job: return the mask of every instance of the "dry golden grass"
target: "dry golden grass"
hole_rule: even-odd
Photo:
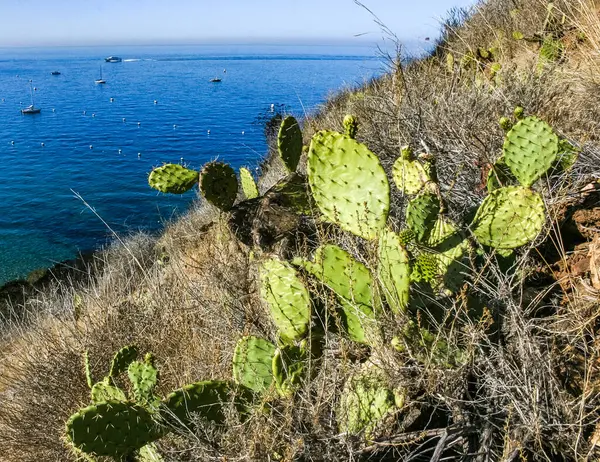
[[[543,237],[520,252],[510,273],[496,255],[487,255],[462,292],[453,299],[437,299],[423,288],[414,288],[413,297],[428,301],[419,318],[453,348],[463,348],[469,360],[465,366],[446,368],[412,350],[400,354],[385,343],[366,350],[337,334],[332,295],[314,282],[307,281],[324,314],[319,323],[327,324],[323,357],[314,366],[316,373],[291,400],[273,400],[270,413],[257,413],[242,426],[233,413],[226,429],[203,425],[195,432],[181,432],[158,442],[165,461],[366,460],[596,460],[600,455],[592,437],[600,418],[600,402],[598,293],[582,282],[586,275],[555,277],[557,266],[568,267],[575,252],[566,235],[574,206],[599,207],[597,192],[581,193],[582,187],[600,177],[600,97],[598,75],[600,24],[597,2],[591,0],[555,1],[555,13],[565,23],[557,33],[565,48],[561,61],[539,68],[539,42],[511,38],[514,30],[531,39],[542,32],[549,16],[542,0],[492,0],[482,3],[468,17],[455,12],[446,25],[445,36],[431,56],[408,63],[392,58],[389,75],[334,97],[304,123],[306,142],[317,129],[341,129],[344,114],[355,113],[361,124],[358,138],[378,154],[388,173],[403,144],[435,155],[441,188],[452,218],[462,222],[484,196],[482,181],[490,165],[499,157],[504,135],[497,122],[519,105],[548,121],[563,136],[584,149],[578,163],[571,173],[553,178],[540,187],[554,222]],[[85,281],[72,285],[62,282],[30,298],[0,330],[0,460],[26,462],[76,460],[62,439],[67,417],[89,401],[81,354],[89,350],[94,377],[101,378],[106,372],[113,353],[127,343],[155,353],[161,376],[159,391],[162,395],[190,381],[231,378],[231,359],[236,341],[243,335],[256,334],[276,342],[276,333],[258,294],[256,257],[229,232],[224,215],[200,205],[155,239],[136,235],[98,255],[98,266]],[[404,389],[408,396],[406,406],[369,441],[338,433],[335,413],[345,380],[366,361],[383,370],[391,386]],[[318,242],[335,241],[372,269],[375,265],[375,249],[330,227],[318,227],[297,252],[308,255]],[[461,59],[481,47],[496,47],[501,70],[497,79],[490,74],[490,63],[479,64],[479,72],[460,67]],[[265,164],[259,190],[265,191],[286,174],[276,159]],[[399,332],[407,319],[386,314],[380,321],[387,341]],[[394,193],[391,225],[401,229],[406,201]],[[452,70],[447,65],[448,52],[455,58]]]

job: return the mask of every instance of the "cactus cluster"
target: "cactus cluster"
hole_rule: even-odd
[[[457,347],[452,347],[412,318],[411,289],[412,284],[429,284],[431,288],[447,295],[458,291],[471,267],[471,242],[464,237],[468,230],[479,244],[504,252],[524,245],[536,238],[546,221],[544,202],[531,186],[562,159],[571,156],[570,145],[563,144],[548,125],[535,117],[525,117],[522,108],[516,108],[513,120],[507,118],[500,123],[507,132],[502,154],[488,175],[488,193],[468,229],[462,229],[447,217],[431,154],[414,157],[410,148],[403,148],[401,157],[394,163],[393,178],[397,187],[408,199],[405,218],[406,228],[396,234],[388,223],[390,188],[386,174],[376,154],[354,139],[358,125],[354,116],[344,118],[345,134],[323,130],[313,135],[307,157],[307,181],[310,191],[308,200],[303,176],[295,173],[302,153],[302,133],[294,117],[284,119],[279,131],[278,151],[290,174],[282,183],[278,192],[299,215],[313,214],[313,200],[324,220],[368,242],[362,244],[377,251],[375,264],[358,261],[351,253],[332,243],[323,244],[315,250],[312,259],[296,256],[290,261],[259,255],[260,293],[277,331],[276,343],[254,336],[244,336],[236,345],[232,366],[235,385],[228,382],[199,382],[183,388],[161,401],[151,394],[158,378],[150,358],[142,363],[131,361],[127,367],[137,408],[126,411],[134,415],[140,407],[150,413],[154,421],[165,422],[168,413],[184,421],[189,411],[199,412],[210,420],[223,421],[222,404],[232,392],[267,396],[274,389],[280,397],[292,397],[307,374],[310,359],[315,357],[311,295],[300,274],[306,275],[335,295],[337,310],[350,340],[373,347],[379,345],[383,337],[378,320],[385,307],[405,320],[404,329],[391,343],[400,352],[410,351],[418,361],[445,367],[456,367],[464,363],[466,355]],[[346,384],[337,414],[340,430],[349,433],[371,432],[386,414],[402,406],[402,400],[389,389],[384,379],[371,369],[351,377]],[[237,181],[231,169],[223,164],[211,163],[204,168],[199,182],[206,198],[225,210],[232,206],[237,192]],[[246,199],[259,197],[256,185],[249,171],[241,168],[240,178]],[[124,402],[125,394],[116,396],[109,379],[100,396],[107,402]],[[494,50],[480,49],[472,60],[493,62]],[[244,400],[235,401],[242,413]]]
[[[118,460],[123,460],[135,455],[139,461],[144,455],[151,460],[158,461],[162,460],[150,443],[162,437],[175,427],[182,426],[189,427],[193,425],[195,414],[206,420],[222,422],[225,416],[223,406],[235,392],[234,402],[239,412],[244,412],[252,398],[250,389],[221,381],[207,381],[194,383],[175,391],[162,400],[153,393],[158,379],[158,371],[154,364],[154,356],[147,353],[143,361],[135,361],[139,350],[134,346],[126,346],[116,353],[111,364],[109,374],[100,382],[94,384],[90,372],[87,352],[84,357],[84,368],[87,384],[91,385],[92,404],[77,411],[66,422],[65,433],[66,439],[74,450],[86,456],[111,456]],[[128,397],[126,393],[116,385],[117,377],[126,371],[131,383],[132,395]]]

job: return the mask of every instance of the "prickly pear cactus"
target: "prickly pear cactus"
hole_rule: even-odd
[[[549,125],[536,117],[530,116],[521,120],[510,130],[506,136],[503,148],[504,160],[520,183],[525,187],[529,187],[546,172],[548,171],[556,159],[559,149],[558,138]]]
[[[474,219],[472,226],[473,233],[479,242],[484,245],[500,249],[511,249],[519,247],[535,239],[542,229],[545,222],[545,209],[542,197],[537,193],[527,188],[512,186],[498,189],[487,196],[478,210]]]
[[[383,287],[385,296],[391,309],[396,313],[405,311],[409,303],[410,273],[409,256],[403,245],[400,237],[392,231],[386,229],[381,233],[378,252],[378,275]]]
[[[438,275],[438,261],[436,255],[425,250],[418,255],[414,262],[411,274],[411,281],[420,282],[422,281],[430,283],[434,281]]]
[[[501,156],[492,167],[488,173],[486,184],[486,186],[489,193],[499,188],[517,183],[517,181],[510,168],[506,164],[503,156]]]
[[[100,403],[106,401],[120,401],[122,402],[127,401],[127,397],[123,391],[117,387],[108,383],[110,381],[106,377],[105,380],[97,383],[92,386],[90,395],[92,403]]]
[[[242,188],[244,194],[247,199],[253,199],[259,196],[259,192],[256,183],[252,174],[247,168],[241,167],[240,170],[240,180]]]
[[[86,378],[86,382],[88,386],[90,389],[92,388],[94,383],[92,378],[89,360],[89,356],[88,351],[84,351],[83,355],[84,365],[84,373]]]
[[[73,447],[86,454],[97,456],[111,456],[117,458],[128,455],[157,439],[161,436],[161,430],[154,422],[150,413],[142,407],[132,403],[109,401],[86,407],[71,416],[66,423],[66,437]]]
[[[337,224],[343,229],[366,239],[374,239],[386,223],[389,210],[390,192],[387,177],[377,157],[364,145],[347,136],[336,132],[321,131],[313,136],[308,155],[308,177],[314,199],[326,219]]]
[[[347,382],[342,393],[340,405],[337,411],[337,419],[340,432],[351,434],[357,434],[364,432],[368,436],[382,419],[387,414],[395,409],[396,400],[393,391],[388,387],[381,371],[372,365],[365,370],[351,377]]]
[[[234,352],[233,361],[233,375],[236,382],[251,389],[256,392],[263,393],[269,389],[273,381],[273,373],[272,366],[276,348],[272,343],[264,339],[253,336],[247,336],[240,339],[237,344]]]
[[[510,118],[506,117],[501,117],[499,120],[499,124],[502,129],[506,132],[510,131],[510,130],[513,126],[513,124]]]
[[[277,349],[273,357],[272,364],[272,370],[275,381],[276,388],[280,395],[284,397],[290,397],[301,384],[306,372],[308,357],[308,352],[299,346],[289,345]]]
[[[351,115],[346,115],[343,120],[344,132],[349,138],[355,139],[359,126],[357,119]]]
[[[401,245],[405,247],[412,243],[416,238],[415,232],[408,228],[401,230],[398,234],[398,238]]]
[[[196,414],[206,420],[217,423],[223,423],[225,419],[224,404],[230,402],[230,396],[235,389],[228,381],[204,381],[191,384],[169,394],[163,401],[161,409],[161,415],[169,424],[177,426],[184,425],[189,428],[193,422],[193,414]],[[242,401],[238,402],[237,395],[234,399],[234,403],[239,410],[238,405],[242,406]]]
[[[457,232],[457,227],[450,219],[440,214],[432,227],[428,237],[427,238],[425,243],[430,247],[435,247]]]
[[[224,211],[229,210],[233,205],[237,196],[238,186],[238,182],[234,170],[227,164],[220,162],[213,161],[206,164],[203,168],[200,174],[200,190],[207,201]]]
[[[371,343],[376,337],[377,329],[375,312],[379,304],[373,292],[374,283],[370,271],[361,263],[357,261],[347,252],[335,245],[330,244],[319,247],[315,253],[314,262],[298,258],[294,258],[294,264],[301,266],[337,294],[345,317],[346,327],[350,338],[356,342],[365,343]]]
[[[148,181],[150,186],[155,189],[164,193],[181,194],[185,193],[198,183],[199,176],[199,172],[194,170],[188,169],[178,164],[167,164],[154,169],[149,175]]]
[[[270,259],[263,262],[260,269],[261,287],[261,296],[268,304],[272,318],[279,330],[281,338],[284,342],[290,343],[303,337],[307,331],[310,322],[311,312],[311,304],[309,292],[297,275],[295,270],[289,263],[274,259]]]
[[[153,391],[157,383],[158,377],[158,371],[154,365],[154,359],[151,354],[147,354],[143,362],[137,361],[132,362],[128,368],[128,376],[132,384],[133,392],[136,402],[146,404],[155,404],[156,399],[153,394]]]
[[[302,132],[296,119],[292,116],[288,116],[282,121],[278,135],[278,149],[281,159],[291,174],[296,171],[302,152],[303,145]]]
[[[394,164],[393,169],[393,178],[398,188],[403,194],[410,195],[417,194],[430,179],[422,164],[413,158],[411,149],[407,146],[402,149],[401,157],[398,158]]]
[[[110,368],[109,372],[108,377],[113,378],[117,376],[123,372],[127,371],[129,364],[135,360],[138,355],[138,351],[137,347],[133,345],[129,345],[122,348],[114,355]]]
[[[431,193],[426,192],[419,195],[409,202],[406,211],[406,224],[415,234],[417,242],[426,242],[438,218],[440,211],[440,202],[437,196]]]

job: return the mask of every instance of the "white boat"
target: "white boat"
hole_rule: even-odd
[[[102,72],[102,66],[100,66],[100,78],[95,80],[95,83],[98,84],[104,84],[107,82],[103,79]]]
[[[31,104],[31,105],[26,108],[22,109],[21,108],[21,113],[24,114],[37,114],[41,112],[41,108],[39,108],[35,107],[33,93],[34,91],[31,79],[29,82],[30,84]]]
[[[122,62],[122,58],[114,56],[110,56],[110,57],[105,58],[105,62],[114,63]]]

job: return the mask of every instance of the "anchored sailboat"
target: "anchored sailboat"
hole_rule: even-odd
[[[31,101],[31,105],[27,108],[21,109],[21,113],[24,114],[37,114],[41,112],[41,108],[39,108],[35,107],[34,101],[34,97],[33,95],[34,91],[32,83],[32,80],[29,80],[30,88]]]
[[[104,84],[107,82],[103,79],[102,72],[102,66],[100,66],[100,78],[95,80],[95,83],[98,84]]]

